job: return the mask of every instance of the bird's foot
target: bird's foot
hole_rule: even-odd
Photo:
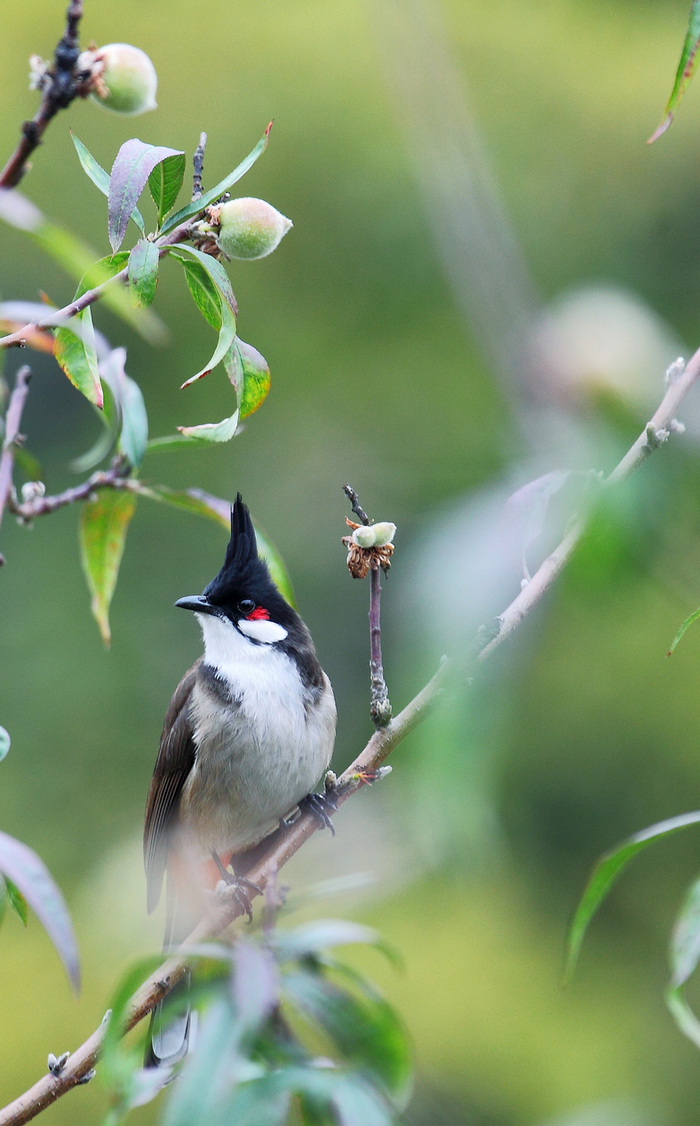
[[[238,877],[223,865],[217,853],[212,851],[212,856],[219,870],[221,880],[216,889],[216,894],[218,898],[228,904],[232,901],[240,908],[242,913],[246,914],[249,922],[252,922],[253,914],[250,892],[256,895],[263,894],[260,886],[242,876]]]
[[[302,812],[309,811],[315,818],[322,828],[326,826],[334,837],[335,831],[330,814],[337,812],[338,808],[338,803],[335,791],[337,782],[335,774],[330,770],[325,776],[325,792],[321,794],[312,792],[299,802],[299,807]]]

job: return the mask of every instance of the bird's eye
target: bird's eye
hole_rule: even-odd
[[[237,608],[243,615],[247,615],[253,612],[255,608],[255,602],[250,599],[244,599],[239,602]]]

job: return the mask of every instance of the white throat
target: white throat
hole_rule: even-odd
[[[246,627],[243,636],[232,622],[213,615],[196,613],[196,616],[202,629],[205,651],[204,658],[206,663],[217,668],[242,661],[251,662],[264,659],[273,643],[284,639],[287,635],[287,631],[277,624],[263,619],[238,623],[240,628]]]

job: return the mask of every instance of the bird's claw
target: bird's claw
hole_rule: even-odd
[[[216,895],[227,903],[232,899],[246,916],[251,923],[253,916],[251,899],[249,891],[255,894],[263,894],[260,886],[242,876],[238,877],[223,866],[217,855],[213,854],[221,875],[221,880],[216,890]]]
[[[307,811],[311,813],[320,825],[321,828],[326,827],[330,830],[332,836],[336,835],[330,814],[338,811],[338,802],[332,789],[328,789],[322,794],[312,792],[299,802],[299,808],[303,811]]]

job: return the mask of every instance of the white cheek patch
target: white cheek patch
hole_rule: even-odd
[[[252,639],[259,642],[268,644],[280,641],[286,638],[288,633],[285,629],[276,623],[265,619],[249,620],[244,620],[238,621],[238,627],[241,632]]]

